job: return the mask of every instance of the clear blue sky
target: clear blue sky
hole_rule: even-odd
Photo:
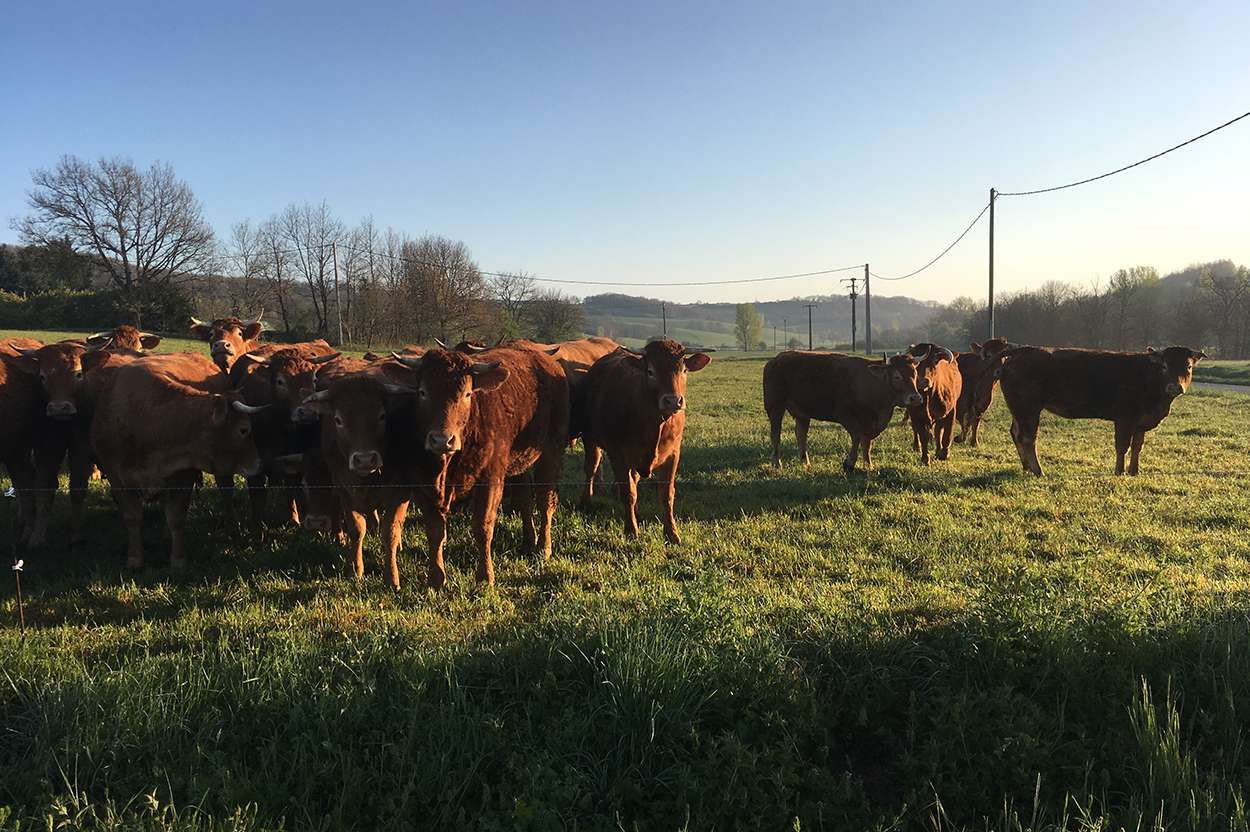
[[[326,200],[349,223],[366,215],[410,233],[435,232],[465,240],[486,269],[525,269],[543,276],[622,281],[719,279],[796,272],[869,261],[883,275],[909,271],[940,250],[986,201],[988,188],[1023,189],[1084,177],[1149,154],[1250,109],[1250,3],[864,3],[441,3],[66,3],[42,0],[10,5],[0,46],[0,89],[7,119],[0,135],[0,240],[15,240],[7,220],[22,213],[30,171],[68,154],[168,161],[192,185],[220,234],[241,218],[260,220],[291,202]],[[1250,263],[1250,120],[1133,173],[1061,194],[999,202],[999,287],[1011,291],[1055,278],[1081,282],[1133,263],[1169,269],[1224,256]],[[874,289],[932,299],[984,294],[986,233],[983,225],[943,262],[918,278]],[[637,292],[672,299],[762,300],[831,290],[832,278],[728,288]]]

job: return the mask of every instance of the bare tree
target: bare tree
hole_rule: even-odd
[[[245,220],[234,225],[223,255],[225,274],[224,289],[231,313],[240,317],[253,315],[265,305],[265,271],[270,257],[262,229],[251,225],[250,221]]]
[[[371,347],[383,326],[383,319],[387,305],[384,284],[386,260],[385,253],[379,250],[381,236],[372,218],[367,216],[350,234],[347,246],[340,253],[344,261],[343,271],[345,279],[346,297],[345,311],[350,340]]]
[[[499,335],[503,338],[516,338],[527,334],[529,321],[528,308],[537,291],[535,280],[527,272],[519,271],[494,275],[489,282],[489,293],[498,310]]]
[[[175,284],[187,280],[214,254],[213,232],[189,186],[177,178],[171,166],[157,162],[142,172],[129,160],[118,157],[90,163],[67,154],[51,169],[38,169],[32,175],[32,188],[26,197],[33,213],[15,222],[14,227],[28,243],[48,244],[65,239],[77,250],[93,253],[141,325],[142,307]]]
[[[1250,292],[1245,269],[1221,273],[1207,268],[1200,277],[1199,288],[1204,300],[1222,357],[1230,357],[1238,353],[1238,327],[1242,314],[1242,309]]]
[[[405,242],[402,247],[406,295],[412,306],[415,326],[413,332],[417,340],[437,337],[446,342],[457,339],[480,326],[483,318],[486,289],[483,278],[466,245],[462,242],[435,235],[428,235],[413,241]]]
[[[268,290],[268,296],[272,298],[278,309],[284,332],[292,331],[292,315],[295,309],[296,295],[293,279],[295,270],[287,249],[287,242],[281,221],[275,215],[265,222],[258,230],[264,249],[265,255],[262,276]]]
[[[1124,350],[1128,339],[1132,317],[1140,303],[1147,287],[1158,282],[1158,272],[1152,267],[1138,266],[1127,269],[1121,269],[1112,275],[1108,284],[1108,292],[1111,296],[1116,315],[1117,333],[1117,349]]]
[[[306,284],[316,320],[316,333],[323,337],[328,335],[331,316],[337,314],[334,280],[332,243],[343,235],[343,224],[332,215],[324,201],[317,205],[306,203],[302,206],[290,205],[280,217],[280,225],[287,241],[291,262]]]
[[[551,342],[575,338],[581,335],[584,322],[582,306],[576,299],[564,296],[558,290],[546,290],[536,293],[527,310],[533,326],[534,339],[541,341]]]

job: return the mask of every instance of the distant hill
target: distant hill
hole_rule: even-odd
[[[754,303],[765,322],[764,340],[771,347],[773,339],[773,325],[777,327],[777,343],[784,343],[783,321],[791,336],[807,342],[807,304],[813,303],[812,323],[815,346],[847,345],[851,337],[851,309],[849,299],[844,295],[832,296],[824,295]],[[655,299],[619,294],[605,294],[586,297],[582,303],[586,331],[629,341],[643,341],[662,332],[662,302]],[[668,333],[679,340],[704,346],[733,346],[736,303],[705,303],[685,304],[667,303]],[[942,308],[939,303],[898,296],[873,295],[872,306],[874,340],[888,341],[890,333],[914,328],[922,324]],[[862,347],[864,331],[864,299],[857,299],[858,337]]]

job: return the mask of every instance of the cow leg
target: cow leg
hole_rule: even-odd
[[[981,421],[983,413],[974,411],[971,416],[970,435],[968,441],[970,447],[978,447],[978,437],[979,425]]]
[[[872,461],[871,450],[874,437],[864,436],[861,441],[862,457],[866,473],[872,471]]]
[[[1115,422],[1115,444],[1116,456],[1115,475],[1122,475],[1125,471],[1125,457],[1134,436],[1134,426],[1121,422]]]
[[[585,481],[581,502],[587,505],[593,497],[596,476],[602,461],[602,449],[597,446],[588,444],[583,437],[584,457],[584,475]]]
[[[859,454],[861,440],[858,434],[848,431],[850,438],[850,446],[843,463],[844,473],[848,476],[854,472],[856,459]]]
[[[367,521],[364,513],[351,508],[346,512],[348,545],[350,550],[351,566],[354,577],[361,579],[364,573],[363,546],[367,531]]]
[[[113,496],[119,508],[127,532],[128,542],[126,567],[131,570],[143,569],[144,557],[142,538],[143,512],[143,496],[139,491],[118,487],[113,489]]]
[[[267,499],[267,477],[264,472],[255,476],[250,476],[246,478],[249,507],[249,518],[253,528],[258,531],[264,524],[266,519]]]
[[[187,564],[185,546],[185,522],[192,494],[194,479],[183,477],[172,477],[163,496],[164,510],[171,539],[171,554],[170,565],[173,570],[178,571],[184,570]]]
[[[553,550],[552,535],[553,521],[558,502],[558,489],[555,483],[558,482],[563,460],[563,447],[543,453],[535,469],[536,491],[538,499],[539,521],[539,550],[544,561],[550,560]]]
[[[810,418],[805,416],[799,416],[795,415],[795,433],[799,457],[802,465],[807,468],[810,468],[810,458],[808,452],[808,436],[810,425]]]
[[[1139,473],[1139,460],[1140,452],[1144,443],[1145,435],[1145,431],[1138,431],[1132,436],[1131,447],[1131,455],[1127,471],[1128,475],[1135,476]]]
[[[491,479],[486,483],[480,483],[474,497],[474,536],[478,549],[479,558],[476,579],[489,585],[494,585],[494,575],[492,553],[493,534],[499,508],[502,499],[503,481]]]
[[[512,491],[511,501],[512,507],[520,513],[522,521],[522,548],[524,553],[529,554],[535,551],[538,547],[538,531],[535,523],[534,512],[534,486],[531,478],[525,476],[509,484],[508,488]]]
[[[775,468],[781,468],[781,462],[779,450],[784,409],[775,409],[768,411],[768,415],[770,422],[770,437],[772,453],[772,462]]]
[[[618,495],[622,504],[625,537],[632,539],[638,536],[638,526],[636,514],[637,490],[637,474],[624,460],[617,456],[611,456],[610,461],[617,480]]]
[[[1032,473],[1040,478],[1043,474],[1037,455],[1036,442],[1039,425],[1038,417],[1032,417],[1025,419],[1013,417],[1011,433],[1024,469],[1028,473]]]
[[[912,421],[916,450],[920,450],[922,463],[926,466],[930,465],[930,458],[929,447],[933,431],[933,426],[926,415],[923,419],[913,417]]]
[[[427,539],[428,561],[427,584],[434,589],[441,589],[446,585],[447,579],[444,558],[444,549],[446,538],[447,516],[436,504],[422,504],[422,512]]]
[[[937,429],[935,436],[936,456],[938,460],[947,460],[953,439],[955,417],[954,413],[949,413],[936,424]]]
[[[395,505],[389,505],[383,511],[383,516],[381,526],[381,533],[387,556],[387,567],[390,584],[393,590],[399,591],[400,581],[397,556],[402,542],[403,528],[409,502],[405,500]]]
[[[657,481],[662,512],[662,517],[666,542],[673,544],[680,544],[681,540],[677,527],[674,514],[675,490],[675,480],[679,463],[680,452],[676,451],[652,472]]]
[[[35,495],[32,490],[36,484],[34,471],[29,453],[19,453],[7,460],[5,465],[16,493],[16,540],[19,544],[25,542],[32,529],[35,518]]]

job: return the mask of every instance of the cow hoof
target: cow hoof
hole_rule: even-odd
[[[953,441],[960,444],[964,443],[965,439],[961,434],[960,436],[956,436]]]
[[[436,591],[439,591],[445,588],[447,583],[447,577],[445,571],[441,570],[431,570],[428,576],[427,583],[429,588]]]
[[[630,540],[634,540],[638,538],[639,532],[635,526],[634,528],[626,527],[624,531],[624,535],[626,539]]]
[[[940,451],[936,453],[936,458],[940,461],[944,461],[948,460],[949,456],[949,452],[945,451]]]
[[[977,440],[973,439],[968,443],[970,447],[974,448],[978,447],[978,443],[979,444]]]
[[[676,545],[681,545],[681,538],[678,532],[675,530],[665,530],[665,540],[667,544]]]

